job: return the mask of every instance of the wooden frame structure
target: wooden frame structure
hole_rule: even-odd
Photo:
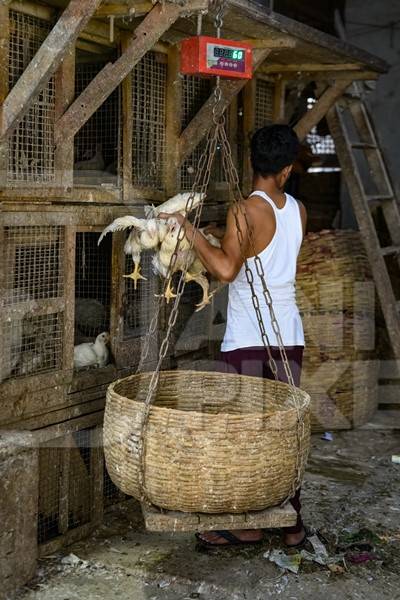
[[[179,190],[178,172],[185,161],[200,145],[212,125],[212,94],[186,126],[182,128],[183,90],[179,69],[179,41],[196,33],[195,19],[185,18],[203,13],[203,34],[213,34],[213,18],[206,0],[154,3],[147,0],[129,0],[119,3],[96,0],[48,0],[43,2],[11,0],[0,5],[0,199],[2,206],[0,217],[0,247],[4,249],[9,229],[61,227],[65,252],[58,267],[63,278],[63,290],[60,295],[36,301],[26,298],[10,307],[5,302],[7,286],[4,268],[0,273],[0,333],[23,310],[36,317],[62,313],[60,363],[48,371],[0,381],[1,408],[0,427],[18,429],[55,428],[68,433],[68,422],[96,422],[104,406],[105,390],[111,381],[132,371],[141,346],[141,337],[125,338],[123,316],[124,288],[122,276],[125,270],[122,234],[115,234],[112,243],[112,273],[110,323],[113,363],[102,369],[78,373],[73,372],[76,235],[80,232],[97,232],[116,217],[129,213],[142,217],[144,203],[162,201]],[[300,138],[304,138],[340,98],[352,81],[375,79],[388,68],[384,62],[339,40],[269,11],[249,0],[226,0],[223,36],[233,39],[248,39],[254,46],[255,79],[250,83],[222,81],[222,107],[229,112],[229,136],[246,191],[250,184],[248,140],[255,123],[256,78],[268,81],[272,87],[271,115],[274,120],[284,120],[285,87],[292,81],[319,81],[322,92],[315,106],[295,125]],[[150,174],[159,166],[162,185],[152,187],[134,182],[133,168],[138,152],[133,103],[135,86],[147,84],[134,80],[134,69],[149,52],[155,52],[154,63],[166,65],[166,88],[157,92],[163,96],[163,137],[154,146],[165,145],[163,165],[150,165]],[[78,184],[75,176],[74,140],[117,88],[121,90],[121,123],[112,123],[111,127],[120,127],[117,154],[118,183]],[[40,95],[51,82],[54,103],[48,106],[52,121],[48,138],[54,145],[52,180],[40,180],[37,157],[28,155],[25,145],[26,120],[43,99]],[[23,15],[28,21],[27,28],[37,21],[50,29],[11,90],[9,84],[10,58],[16,35],[12,15]],[[74,86],[78,61],[101,63],[98,73],[77,96]],[[9,167],[14,158],[35,173],[35,181],[23,177],[17,182],[8,176]],[[207,203],[205,220],[222,220],[225,209],[216,197]],[[5,351],[3,346],[0,351],[0,373]],[[49,123],[40,123],[36,130],[42,132]],[[239,102],[244,114],[239,118]]]

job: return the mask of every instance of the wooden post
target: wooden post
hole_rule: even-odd
[[[168,4],[163,5],[157,4],[134,31],[124,53],[113,63],[109,63],[104,67],[76,100],[60,120],[58,130],[61,134],[56,137],[56,144],[63,143],[65,135],[74,136],[110,95],[122,82],[144,55],[151,49],[161,36],[178,19],[183,9],[177,4]]]
[[[15,127],[27,112],[41,89],[45,86],[60,64],[67,51],[75,42],[80,33],[103,0],[70,0],[69,4],[52,30],[16,84],[10,92],[4,102],[1,126],[1,138],[6,137]]]
[[[75,446],[75,442],[71,433],[63,438],[59,438],[61,446],[60,449],[60,455],[61,467],[59,487],[59,531],[61,535],[65,534],[69,528],[69,505],[70,483],[71,449]]]
[[[4,106],[4,102],[8,94],[9,74],[9,10],[7,6],[1,3],[0,8],[0,121],[1,123]],[[0,187],[5,187],[7,183],[8,155],[8,140],[4,137],[0,142]]]
[[[126,366],[121,364],[120,355],[119,351],[123,342],[124,332],[123,298],[125,282],[127,281],[123,276],[125,269],[125,255],[123,251],[125,240],[125,236],[124,232],[118,232],[113,234],[112,245],[112,274],[110,323],[111,351],[117,367]]]
[[[64,227],[64,259],[63,263],[64,287],[64,324],[63,347],[63,369],[68,379],[72,378],[73,371],[73,367],[75,319],[75,267],[76,245],[76,231],[74,226],[69,225]]]
[[[228,123],[229,125],[227,133],[231,148],[232,155],[233,161],[235,166],[238,167],[238,98],[239,97],[235,96],[232,101],[229,107],[229,116]]]
[[[132,172],[133,158],[133,119],[132,96],[132,72],[131,71],[122,82],[122,196],[125,203],[131,202],[133,194]],[[121,45],[122,53],[126,52],[130,35],[124,34],[121,39]]]
[[[339,99],[347,88],[352,83],[349,81],[337,81],[324,92],[311,110],[306,113],[295,126],[294,129],[298,136],[300,141],[303,141],[307,135],[319,122]]]
[[[73,101],[75,94],[75,47],[72,45],[69,49],[56,73],[55,82],[55,117],[57,121]],[[64,143],[55,149],[55,159],[56,183],[65,189],[73,187],[74,146],[74,138],[66,138]]]
[[[273,123],[285,123],[285,98],[286,82],[283,78],[279,77],[275,82],[274,90],[273,105]]]
[[[179,139],[181,131],[182,117],[182,80],[180,76],[180,54],[178,46],[174,46],[169,49],[168,56],[167,93],[166,102],[166,144],[165,167],[164,172],[166,192],[168,196],[172,196],[177,192],[178,182],[177,174],[179,165]]]
[[[179,163],[181,164],[194,150],[212,127],[213,123],[213,109],[215,105],[214,95],[212,94],[186,128],[183,132],[180,137]],[[216,117],[219,117],[229,105],[233,98],[243,89],[246,84],[246,80],[239,80],[235,81],[229,80],[222,80],[221,85],[222,99],[218,106]],[[253,61],[254,71],[258,68],[269,54],[272,50],[263,48],[253,50]]]
[[[243,170],[242,191],[245,196],[249,195],[251,191],[252,179],[252,171],[250,159],[250,142],[251,136],[254,131],[255,125],[256,97],[256,92],[257,80],[255,77],[248,82],[243,91]]]
[[[103,498],[104,494],[104,460],[102,426],[96,426],[91,432],[91,454],[90,459],[91,463],[92,487],[93,492],[91,522],[93,525],[97,525],[101,523],[103,518],[104,506]]]

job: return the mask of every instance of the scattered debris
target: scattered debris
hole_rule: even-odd
[[[374,560],[379,560],[379,557],[377,555],[367,551],[363,552],[355,553],[347,553],[346,556],[346,560],[353,564],[359,564],[367,562]]]
[[[400,464],[400,455],[392,455],[392,463],[396,464]]]
[[[283,551],[278,549],[273,549],[275,550],[265,552],[263,556],[268,559],[282,569],[287,570],[296,574],[298,573],[301,562],[301,554],[286,555]]]
[[[80,558],[74,554],[72,553],[66,556],[65,556],[61,559],[61,563],[65,565],[76,566],[82,562]]]
[[[322,436],[321,437],[322,440],[332,442],[334,438],[332,433],[330,432],[324,432]]]

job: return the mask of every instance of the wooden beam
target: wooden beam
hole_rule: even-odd
[[[6,137],[15,127],[27,112],[40,90],[45,86],[60,64],[68,49],[76,40],[78,36],[100,4],[102,0],[70,0],[69,4],[52,30],[14,87],[9,93],[4,103],[1,127],[1,137]]]
[[[249,195],[251,191],[252,181],[252,171],[250,157],[250,143],[251,135],[254,133],[256,116],[256,94],[257,80],[255,77],[245,85],[242,95],[243,99],[243,174],[242,189],[245,196]]]
[[[200,142],[206,135],[213,125],[213,121],[214,95],[212,94],[196,115],[181,134],[179,144],[179,164],[182,164],[186,157],[190,155]],[[222,98],[218,106],[216,117],[221,116],[232,100],[246,85],[247,80],[223,80],[221,83]],[[259,67],[272,50],[269,49],[255,49],[253,52],[253,65],[254,71]]]
[[[75,92],[75,48],[73,44],[69,49],[65,57],[56,73],[55,80],[55,116],[56,120],[60,117],[74,100]],[[55,149],[55,159],[56,179],[59,185],[64,188],[73,188],[73,182],[74,146],[73,139],[66,139],[65,143]]]
[[[286,82],[283,78],[278,78],[275,82],[274,86],[273,107],[273,122],[278,123],[284,123],[285,119],[285,100]]]
[[[130,42],[120,57],[113,63],[108,63],[98,74],[77,99],[59,121],[59,130],[65,133],[56,137],[56,144],[63,143],[65,135],[74,136],[110,95],[122,82],[144,55],[151,49],[161,36],[178,18],[182,12],[182,8],[177,4],[169,3],[164,5],[157,4],[149,14],[143,20],[132,35]]]
[[[277,37],[272,37],[263,39],[259,39],[251,38],[244,41],[254,46],[252,48],[258,48],[281,49],[291,49],[296,47],[298,42],[294,37],[286,36],[281,36]]]
[[[368,71],[317,71],[313,72],[301,72],[301,81],[342,81],[346,80],[351,82],[358,80],[376,80],[380,76],[376,72]],[[299,79],[298,75],[295,73],[286,72],[278,75],[287,81],[295,80],[298,81]]]
[[[124,202],[129,203],[132,198],[132,187],[133,143],[133,130],[132,83],[132,73],[131,71],[122,83],[122,193]],[[122,35],[121,44],[122,52],[126,51],[130,38],[127,33]]]
[[[350,81],[338,81],[326,89],[312,109],[305,114],[300,121],[296,124],[294,128],[301,142],[303,140],[315,125],[316,126],[343,94],[350,84]]]
[[[0,123],[2,119],[2,114],[4,107],[4,102],[8,94],[9,76],[9,37],[10,33],[9,28],[9,11],[8,7],[4,5],[0,5]],[[8,139],[0,140],[0,187],[5,187],[7,183],[8,153]]]
[[[164,174],[166,191],[168,196],[172,196],[177,192],[178,182],[177,172],[179,165],[179,139],[181,130],[182,118],[182,79],[180,75],[180,51],[178,46],[171,46],[168,56],[168,69],[167,86],[166,109],[166,144],[165,167]]]
[[[293,72],[295,73],[321,71],[319,72],[334,71],[360,71],[361,67],[360,65],[353,63],[324,64],[315,62],[317,63],[301,63],[279,64],[268,64],[260,69],[263,73],[278,73]]]

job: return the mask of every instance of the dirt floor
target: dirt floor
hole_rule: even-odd
[[[138,506],[133,500],[115,507],[106,516],[104,525],[89,538],[66,549],[61,553],[41,560],[37,578],[18,595],[18,600],[187,600],[191,599],[218,600],[262,600],[281,597],[289,600],[324,599],[400,600],[400,464],[392,463],[392,455],[400,455],[400,429],[380,429],[376,422],[374,427],[351,432],[334,433],[334,441],[324,441],[319,434],[313,437],[312,452],[303,491],[304,517],[311,529],[315,530],[327,553],[309,546],[308,560],[292,555],[290,562],[300,567],[297,575],[269,560],[278,555],[278,562],[289,558],[272,551],[283,548],[278,531],[266,532],[264,545],[258,547],[207,550],[197,547],[193,536],[188,534],[153,534],[145,532]]]

